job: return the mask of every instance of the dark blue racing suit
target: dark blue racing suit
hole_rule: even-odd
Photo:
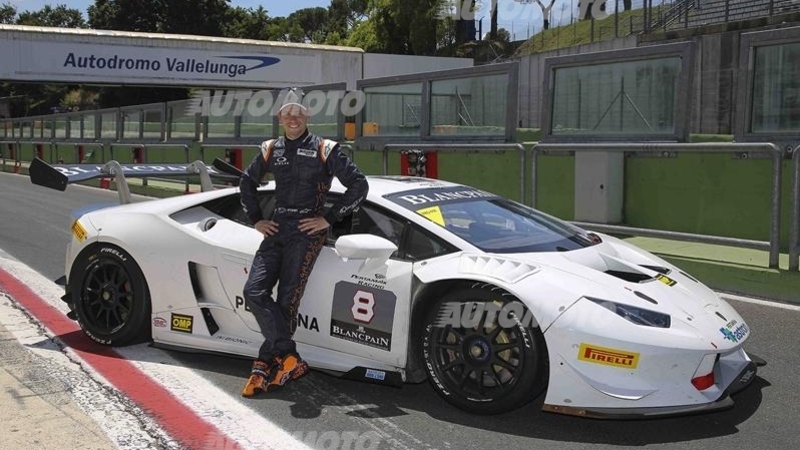
[[[324,231],[311,235],[298,229],[299,219],[320,216],[334,175],[346,188],[345,193],[323,216],[331,226],[356,209],[366,197],[368,186],[367,179],[336,142],[320,138],[306,131],[301,137],[292,140],[282,137],[262,143],[260,154],[256,156],[240,179],[241,204],[253,225],[263,219],[257,196],[257,188],[267,172],[272,172],[276,183],[275,206],[272,220],[278,223],[278,232],[264,239],[255,255],[243,292],[246,304],[257,320],[265,340],[260,349],[258,358],[264,362],[296,352],[295,343],[292,339],[297,323],[297,310],[310,274],[328,233]],[[278,282],[277,300],[272,298],[272,290]]]

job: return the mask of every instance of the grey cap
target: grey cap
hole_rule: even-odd
[[[279,113],[283,110],[288,107],[295,106],[299,107],[303,112],[307,112],[307,107],[303,103],[304,93],[301,89],[297,88],[290,88],[282,91],[280,95],[282,96],[281,105],[278,111]]]

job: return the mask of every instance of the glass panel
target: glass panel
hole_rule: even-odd
[[[106,139],[116,139],[117,135],[117,112],[107,112],[101,114],[101,138]]]
[[[759,47],[755,49],[755,56],[752,111],[750,128],[752,132],[795,132],[800,131],[800,43]]]
[[[248,99],[246,105],[242,111],[241,122],[241,129],[240,134],[242,138],[261,139],[266,139],[272,136],[272,130],[275,107],[274,102],[278,95],[278,91],[257,90]]]
[[[95,139],[95,134],[96,116],[93,112],[92,114],[85,114],[83,117],[83,132],[82,139]]]
[[[53,120],[53,124],[55,129],[55,133],[54,137],[64,139],[66,138],[67,117],[59,117]]]
[[[368,87],[363,88],[366,98],[364,110],[364,122],[363,135],[377,134],[382,135],[406,135],[419,136],[422,117],[421,104],[422,82],[388,86]]]
[[[230,139],[235,137],[235,116],[238,106],[238,101],[235,96],[236,91],[226,91],[224,95],[217,93],[211,96],[209,107],[207,133],[205,137],[213,139],[226,138]]]
[[[168,104],[168,112],[170,120],[169,124],[170,136],[171,139],[195,139],[195,125],[196,121],[194,113],[190,112],[188,109],[192,103],[192,99]]]
[[[431,135],[505,136],[505,130],[508,81],[508,74],[495,74],[476,77],[471,77],[459,79],[435,81],[431,82]]]
[[[140,111],[137,110],[121,111],[123,123],[122,136],[123,139],[136,139],[140,138],[140,122],[139,124]]]
[[[72,116],[67,119],[69,122],[69,129],[70,127],[69,138],[72,139],[81,139],[81,116]]]
[[[328,96],[328,91],[316,90],[306,90],[306,95],[304,98],[304,102],[308,107],[312,115],[308,122],[308,126],[311,132],[320,136],[334,139],[338,137],[338,116],[340,100],[343,96],[343,92],[337,96],[332,94]]]
[[[606,134],[610,135],[629,134],[674,134],[678,84],[681,67],[681,57],[662,58],[560,68],[555,69],[552,105],[552,120],[550,134],[557,135]]]
[[[161,109],[151,109],[143,111],[144,116],[143,131],[143,138],[150,139],[161,139],[162,112]]]

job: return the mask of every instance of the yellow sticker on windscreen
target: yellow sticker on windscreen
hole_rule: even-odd
[[[416,211],[417,213],[431,221],[441,226],[445,226],[444,219],[440,207],[436,206],[420,209]]]
[[[73,234],[78,241],[82,242],[86,239],[87,235],[86,231],[80,223],[76,219],[72,225],[71,229]]]

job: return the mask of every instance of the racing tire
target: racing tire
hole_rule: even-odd
[[[84,251],[75,260],[69,282],[73,311],[81,328],[88,337],[101,344],[113,346],[123,346],[147,341],[151,338],[150,327],[151,306],[149,290],[142,271],[131,255],[119,247],[108,244],[100,244]]]
[[[470,413],[489,415],[512,411],[534,400],[546,387],[548,375],[546,345],[540,329],[530,313],[516,297],[501,289],[486,284],[455,289],[441,298],[429,309],[422,332],[422,356],[428,378],[435,391],[449,403]],[[469,320],[464,321],[464,312],[467,307]],[[504,310],[506,317],[500,320]],[[513,303],[513,307],[504,307]]]

